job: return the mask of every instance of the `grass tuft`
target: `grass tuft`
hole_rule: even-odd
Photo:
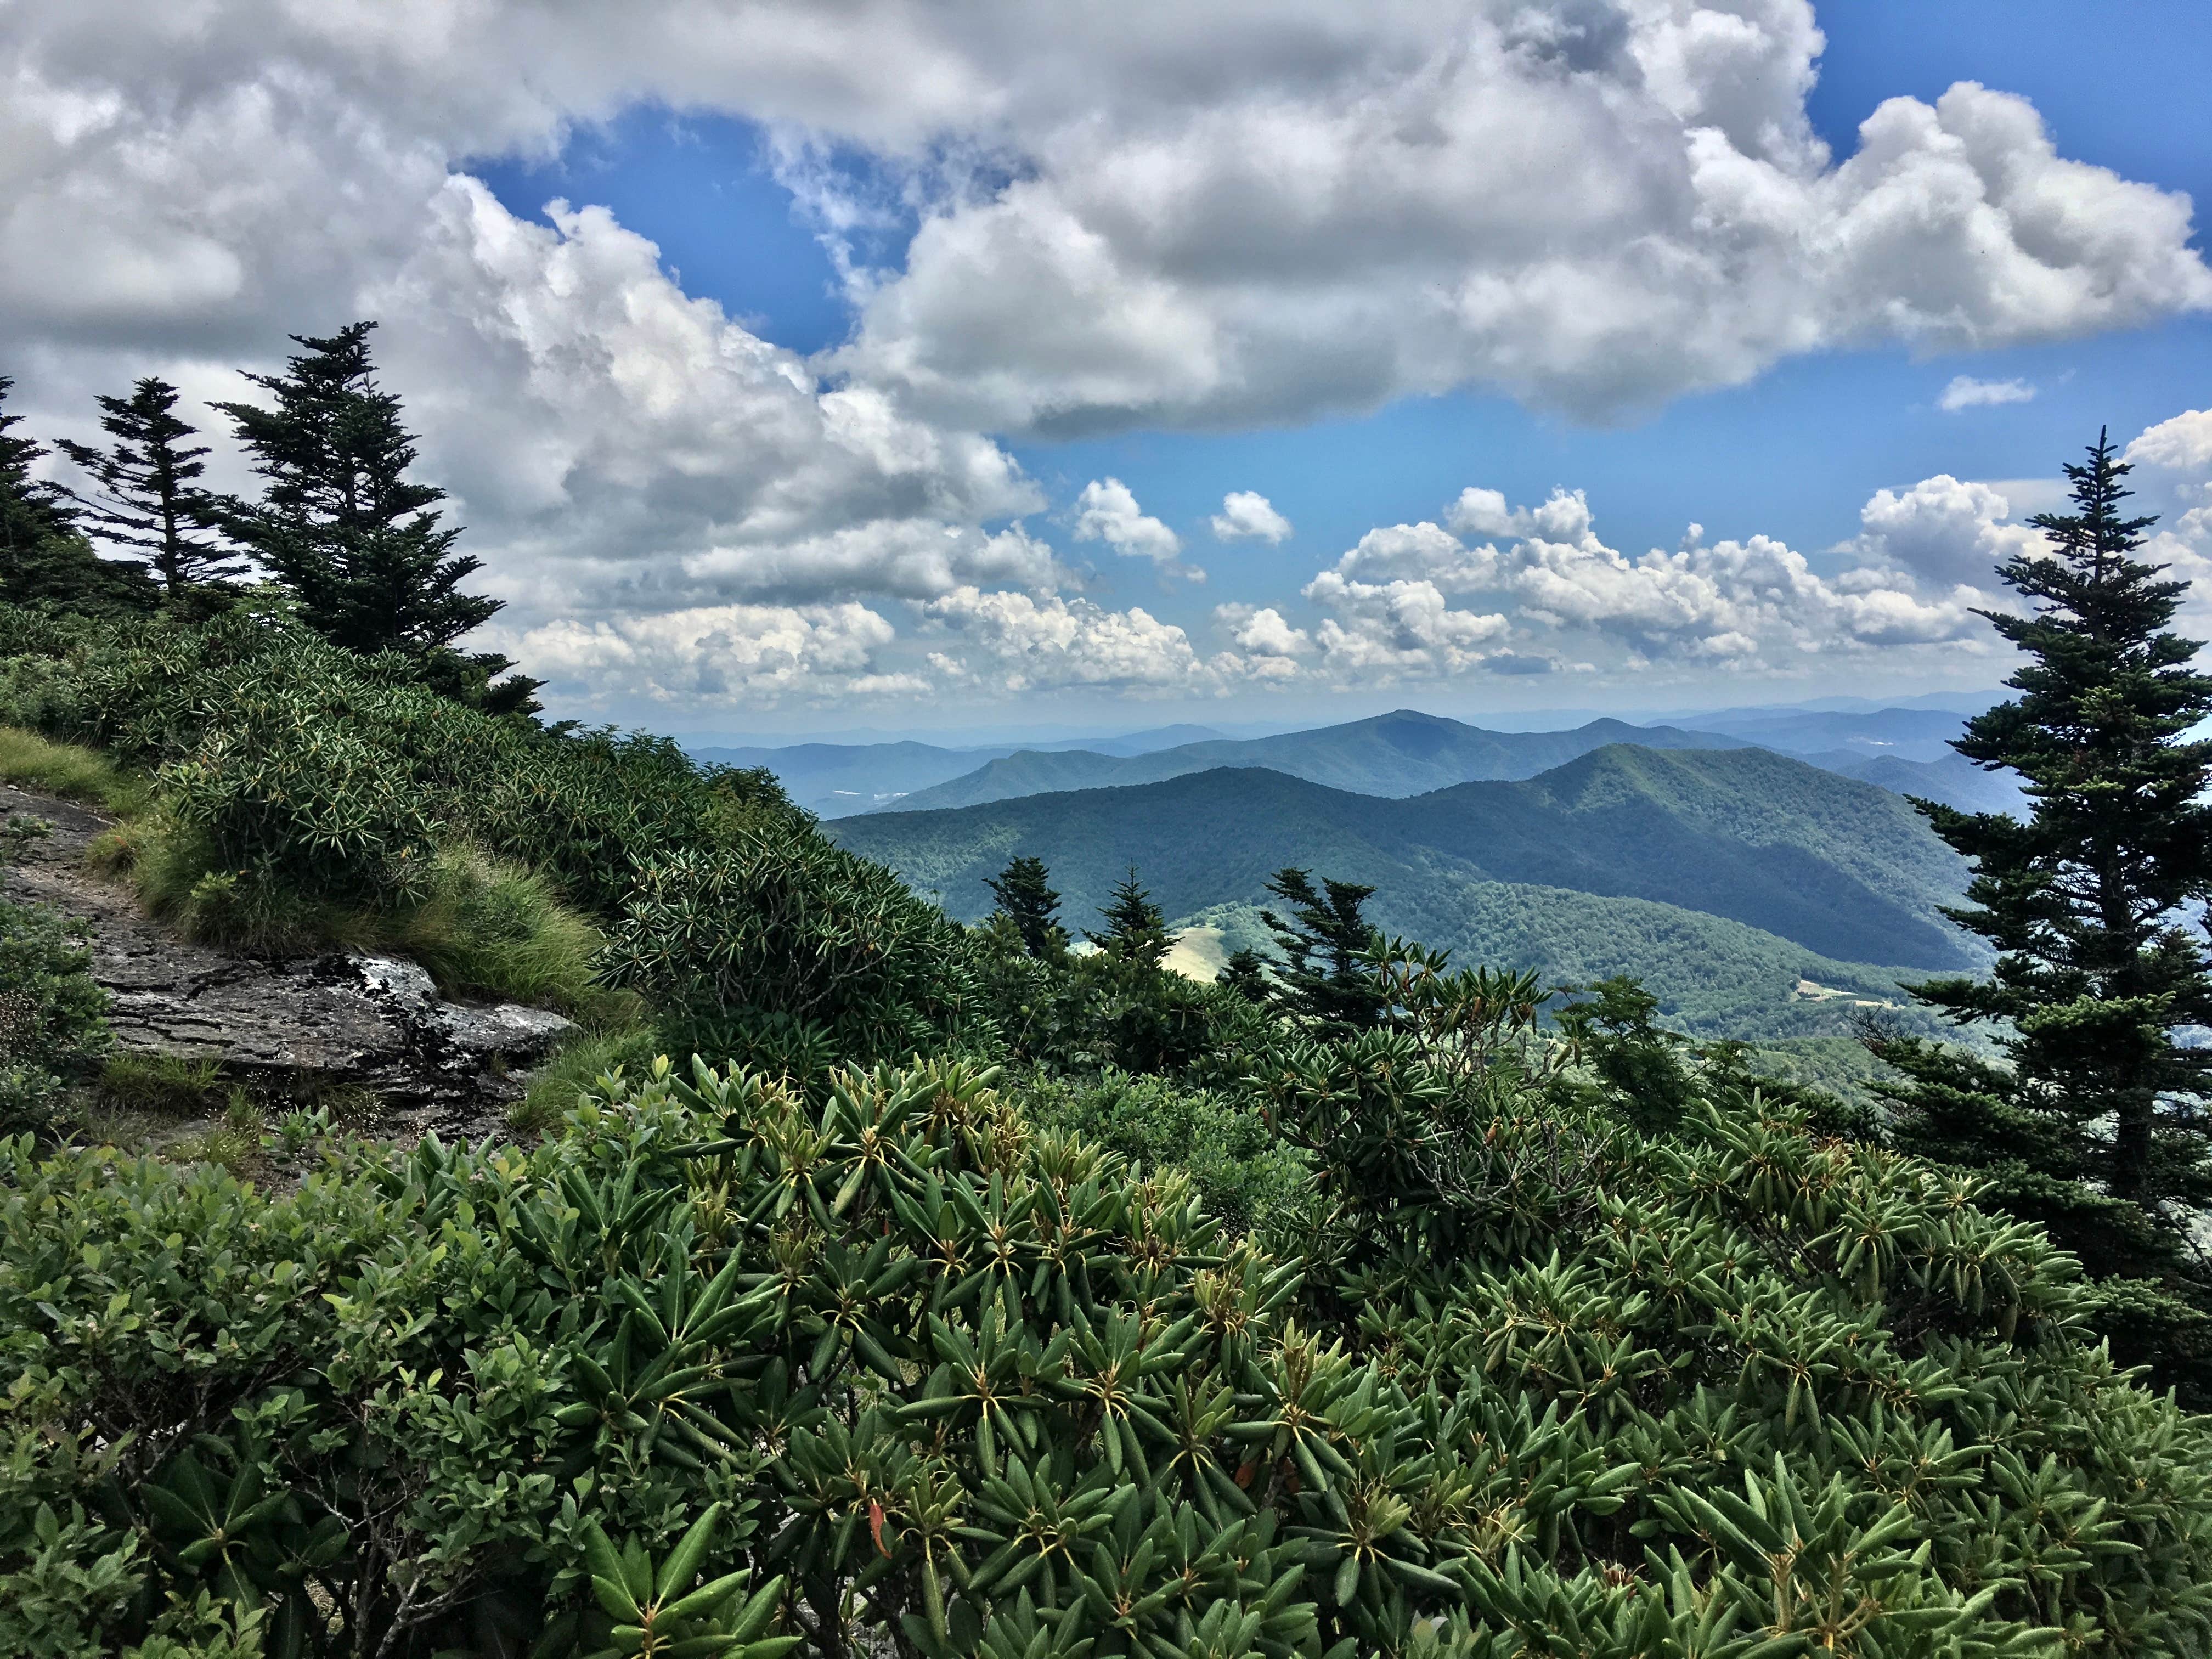
[[[219,1063],[212,1059],[192,1060],[171,1054],[118,1053],[107,1057],[95,1085],[106,1103],[119,1109],[178,1116],[204,1115],[230,1094]]]
[[[149,911],[196,939],[251,951],[284,952],[335,947],[400,954],[422,965],[447,995],[489,997],[604,1019],[622,1015],[634,1000],[603,988],[595,975],[603,936],[538,875],[466,847],[439,853],[417,900],[381,911],[338,906],[307,897],[271,871],[220,869],[204,839],[157,812],[111,833],[94,848],[94,860],[112,873],[131,875]]]
[[[618,1069],[636,1076],[661,1050],[660,1034],[650,1024],[634,1023],[584,1034],[572,1040],[535,1074],[524,1097],[509,1109],[507,1121],[510,1131],[519,1136],[539,1134],[555,1126],[604,1075]]]
[[[147,781],[125,772],[98,750],[53,741],[20,727],[0,726],[0,779],[23,787],[90,805],[126,817],[144,811],[151,799]]]
[[[423,900],[392,918],[379,943],[417,962],[448,994],[487,995],[574,1014],[591,1011],[605,994],[595,981],[595,965],[603,941],[599,930],[561,900],[544,878],[464,847],[440,853]]]
[[[267,1126],[264,1112],[240,1090],[234,1090],[221,1117],[200,1133],[177,1142],[163,1154],[173,1161],[219,1164],[235,1176],[243,1176],[257,1173],[262,1165]]]

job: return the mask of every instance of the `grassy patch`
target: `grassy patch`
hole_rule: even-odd
[[[252,951],[289,951],[334,947],[403,955],[423,966],[446,994],[515,1001],[576,1015],[620,1017],[635,1000],[605,990],[594,975],[603,937],[592,924],[559,897],[544,878],[466,847],[441,851],[414,901],[382,910],[339,906],[309,897],[270,871],[217,869],[205,840],[157,811],[111,831],[93,849],[96,865],[133,880],[149,910],[196,939]]]
[[[0,779],[28,789],[92,805],[126,817],[145,810],[151,794],[145,781],[124,771],[106,756],[88,748],[55,742],[19,727],[0,726]]]
[[[550,1128],[604,1076],[617,1070],[634,1076],[648,1065],[662,1047],[657,1029],[646,1024],[629,1024],[584,1034],[569,1042],[535,1075],[525,1097],[508,1110],[508,1129],[519,1135],[534,1135]]]
[[[212,1059],[188,1060],[179,1055],[118,1053],[106,1058],[95,1085],[106,1104],[127,1111],[161,1113],[173,1116],[205,1114],[231,1092],[219,1063]]]
[[[219,1164],[234,1176],[244,1176],[256,1173],[262,1165],[267,1126],[264,1112],[241,1091],[235,1091],[222,1116],[200,1132],[173,1143],[162,1155],[175,1162]]]
[[[598,928],[561,901],[544,878],[466,848],[441,853],[424,900],[389,923],[379,943],[419,963],[448,993],[484,994],[575,1014],[591,1010],[604,994],[595,982],[595,962],[603,941]]]

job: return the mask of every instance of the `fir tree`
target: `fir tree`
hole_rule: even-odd
[[[141,565],[100,558],[76,527],[77,510],[58,484],[33,477],[31,468],[46,452],[43,446],[15,432],[22,417],[0,410],[0,598],[12,603],[97,615],[111,615],[150,609],[157,597]],[[0,377],[0,405],[3,404],[13,380]]]
[[[272,396],[275,406],[222,403],[266,486],[260,501],[227,501],[223,520],[233,536],[295,591],[305,621],[334,642],[362,653],[396,650],[427,654],[439,652],[502,609],[501,602],[459,591],[481,562],[451,551],[460,531],[439,523],[443,490],[406,477],[416,458],[416,442],[402,422],[400,400],[377,384],[368,344],[374,323],[358,321],[330,337],[292,337],[301,348],[281,374],[247,374],[246,379]]]
[[[1266,1005],[1273,998],[1274,988],[1265,970],[1265,965],[1258,952],[1248,947],[1237,950],[1229,956],[1217,985],[1255,1005]]]
[[[2037,515],[2049,551],[2012,559],[1999,574],[2033,605],[2027,616],[1981,612],[2030,659],[2008,683],[2021,696],[1977,717],[1954,747],[1988,769],[2008,766],[2023,778],[2030,806],[2026,820],[1917,802],[1942,839],[1978,864],[1957,922],[1990,940],[2001,954],[1989,979],[1945,978],[1914,988],[1916,995],[1957,1020],[1994,1024],[2005,1066],[1926,1043],[1875,1033],[1869,1045],[1907,1076],[1891,1094],[1905,1110],[1895,1135],[1904,1148],[1989,1170],[2007,1207],[2045,1224],[2094,1272],[2157,1279],[2197,1296],[2181,1273],[2181,1204],[2209,1197],[2205,1090],[2212,1050],[2184,1046],[2184,1028],[2212,1024],[2212,978],[2190,908],[2212,894],[2212,745],[2185,735],[2212,712],[2212,678],[2190,666],[2200,646],[2166,630],[2187,585],[2131,556],[2154,520],[2124,513],[2126,466],[2101,433],[2085,465],[2068,466],[2075,512]]]
[[[1156,968],[1163,962],[1172,943],[1165,930],[1164,914],[1139,882],[1133,865],[1121,882],[1116,884],[1101,914],[1108,927],[1105,933],[1088,933],[1086,938],[1115,960]]]
[[[106,451],[64,439],[58,447],[93,477],[97,492],[89,498],[79,496],[91,535],[121,548],[142,550],[173,606],[243,574],[246,566],[216,537],[216,502],[198,483],[208,447],[186,444],[197,431],[174,414],[178,389],[156,377],[138,380],[130,398],[100,396],[101,427],[115,441]]]
[[[1048,959],[1060,956],[1066,951],[1066,937],[1056,921],[1061,896],[1048,885],[1048,871],[1042,860],[1030,855],[1013,859],[999,877],[986,880],[997,901],[996,909],[1009,919],[1019,933],[1027,954],[1035,958]]]
[[[1365,959],[1381,936],[1363,914],[1374,887],[1326,878],[1317,891],[1306,869],[1284,868],[1267,884],[1267,890],[1290,907],[1288,919],[1269,909],[1260,912],[1285,959],[1281,972],[1280,1000],[1286,1011],[1317,1021],[1325,1031],[1338,1034],[1380,1025],[1387,1011],[1387,999]]]
[[[1657,1134],[1677,1127],[1697,1098],[1698,1081],[1686,1060],[1686,1039],[1658,1024],[1659,1002],[1636,980],[1622,975],[1589,986],[1589,1000],[1563,1006],[1555,1016],[1559,1030],[1574,1047],[1586,1071],[1596,1080],[1602,1094],[1640,1130]]]

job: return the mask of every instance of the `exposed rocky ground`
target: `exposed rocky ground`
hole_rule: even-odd
[[[0,784],[0,816],[45,819],[53,829],[16,866],[0,872],[0,890],[8,898],[48,904],[86,925],[93,951],[92,974],[111,995],[110,1020],[120,1052],[219,1062],[225,1076],[272,1096],[309,1101],[338,1093],[374,1099],[379,1134],[478,1138],[501,1132],[506,1109],[522,1094],[527,1073],[573,1026],[555,1012],[510,1004],[472,1005],[444,1000],[422,968],[397,959],[337,952],[285,957],[255,955],[186,940],[143,914],[129,890],[87,872],[86,848],[109,826],[103,816],[80,805]]]

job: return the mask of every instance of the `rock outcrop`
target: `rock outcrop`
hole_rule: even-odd
[[[368,1091],[380,1102],[380,1133],[436,1132],[475,1139],[499,1132],[506,1107],[523,1093],[526,1072],[574,1027],[561,1015],[515,1004],[461,1004],[441,998],[429,975],[414,963],[344,952],[289,957],[262,957],[184,939],[143,914],[128,890],[86,872],[85,850],[109,825],[100,814],[68,802],[0,785],[0,816],[43,818],[54,828],[16,866],[0,872],[0,892],[13,900],[46,903],[82,922],[90,934],[93,975],[111,994],[110,1023],[121,1051],[219,1061],[228,1074],[279,1095],[319,1096],[341,1088]]]

